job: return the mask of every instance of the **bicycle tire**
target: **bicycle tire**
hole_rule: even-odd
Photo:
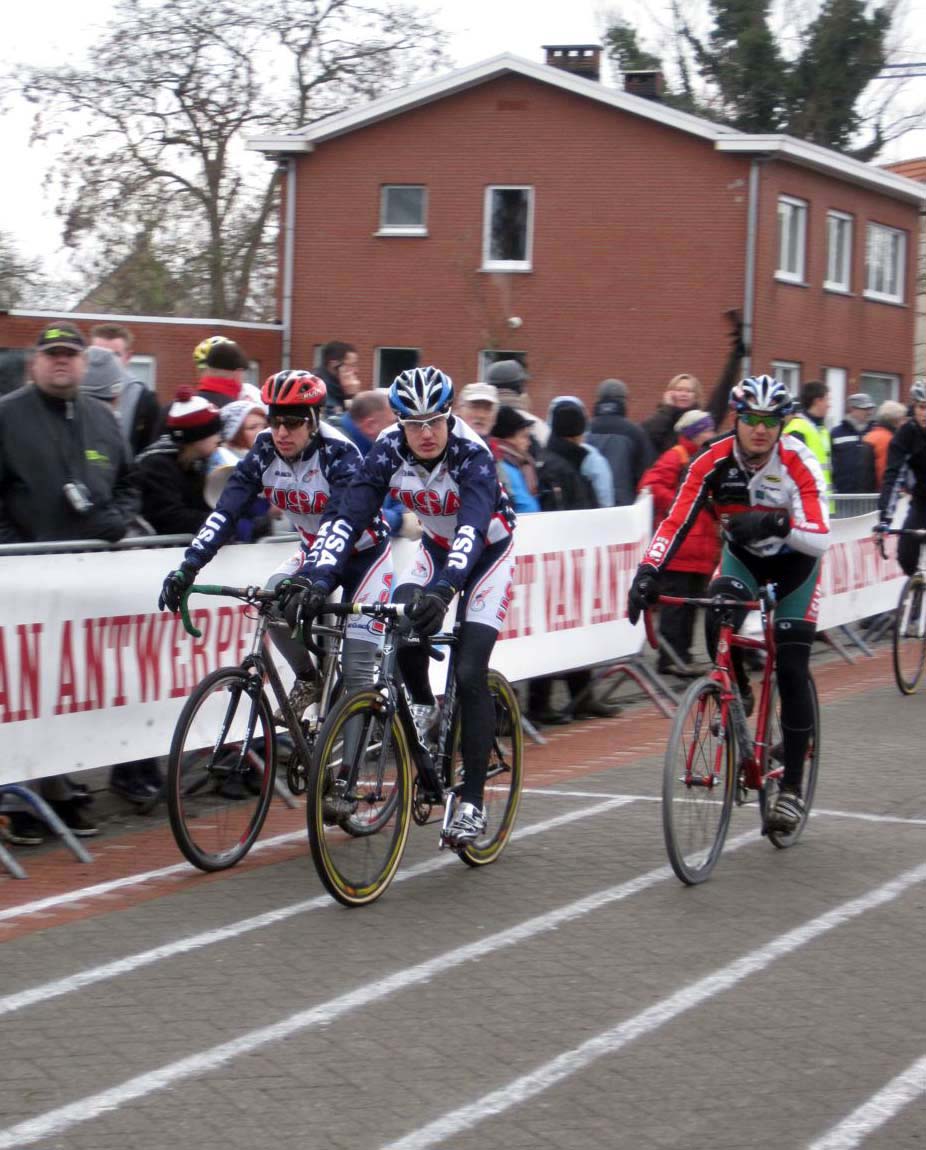
[[[736,783],[735,742],[727,706],[723,703],[719,684],[711,678],[702,678],[691,684],[679,704],[673,722],[664,762],[662,801],[662,815],[665,844],[672,868],[679,879],[687,885],[697,885],[709,877],[720,855],[730,822]]]
[[[813,712],[813,730],[805,758],[802,790],[805,812],[798,826],[792,832],[769,830],[768,837],[776,848],[785,849],[795,844],[802,833],[810,816],[817,784],[821,748],[819,703],[817,689],[812,675],[808,673],[808,681],[811,692]],[[778,704],[777,676],[773,676],[767,723],[768,727],[766,738],[767,756],[783,741]],[[760,812],[764,826],[766,809],[769,796],[769,788],[778,785],[772,780],[759,792]]]
[[[495,732],[488,765],[484,798],[484,810],[487,817],[487,827],[484,835],[460,848],[457,853],[464,862],[473,867],[487,866],[499,857],[510,839],[520,802],[523,785],[523,736],[519,703],[514,689],[508,680],[497,671],[489,670],[487,682],[495,707]],[[451,740],[451,780],[458,783],[462,778],[461,737],[461,716],[458,705],[454,718]]]
[[[385,759],[382,755],[385,702],[380,692],[365,689],[343,697],[333,708],[317,736],[307,788],[307,817],[311,857],[324,887],[332,897],[347,907],[365,906],[379,898],[389,886],[400,864],[410,827],[412,782],[411,760],[404,730],[397,714],[391,720],[391,750]],[[348,774],[354,776],[349,791],[337,792],[337,776],[343,773],[346,740],[355,742]]]
[[[167,802],[170,825],[180,851],[196,868],[209,872],[227,869],[237,864],[248,852],[260,833],[272,800],[276,767],[276,746],[271,708],[258,680],[244,669],[228,667],[211,672],[194,689],[184,705],[174,731],[167,766]],[[255,690],[257,706],[253,731],[247,746],[245,740]],[[222,737],[222,728],[227,722],[228,729]]]
[[[893,632],[893,660],[895,679],[899,690],[905,695],[913,695],[921,679],[926,661],[926,598],[926,581],[918,571],[905,582],[896,610]]]

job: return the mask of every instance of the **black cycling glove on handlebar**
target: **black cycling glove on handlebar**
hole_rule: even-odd
[[[659,594],[659,570],[652,565],[644,563],[639,566],[635,575],[628,594],[628,603],[627,612],[630,623],[635,625],[646,606],[655,601]]]
[[[436,634],[440,629],[449,606],[455,594],[455,590],[446,583],[438,582],[425,591],[418,589],[406,608],[406,616],[411,622],[415,631],[421,636],[426,637]]]
[[[189,587],[194,583],[196,571],[187,564],[182,564],[180,568],[170,572],[164,580],[158,602],[158,608],[162,611],[166,609],[174,613],[179,612],[184,594]]]
[[[305,622],[321,613],[328,596],[327,590],[304,576],[295,576],[279,585],[279,601],[282,612],[288,624],[294,629],[301,623]]]
[[[724,527],[724,533],[731,542],[737,545],[742,545],[771,537],[785,538],[789,533],[791,528],[790,515],[785,509],[770,511],[752,510],[730,516]]]

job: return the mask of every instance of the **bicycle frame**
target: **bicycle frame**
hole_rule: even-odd
[[[766,771],[769,749],[765,741],[765,731],[772,729],[768,721],[772,695],[772,680],[775,658],[775,646],[772,614],[775,602],[774,586],[770,584],[760,587],[758,600],[743,601],[723,598],[695,598],[660,595],[657,603],[670,606],[689,605],[720,612],[720,624],[713,668],[708,677],[720,685],[722,704],[729,709],[736,738],[741,784],[747,789],[761,791],[769,779],[780,777],[781,767]],[[767,653],[758,701],[756,720],[756,737],[750,731],[732,663],[733,647]],[[760,611],[763,638],[753,638],[735,633],[732,617],[737,610]],[[646,610],[645,620],[648,641],[655,648],[657,643],[651,612]],[[722,765],[718,762],[714,767],[719,776]],[[691,771],[690,761],[685,770]]]

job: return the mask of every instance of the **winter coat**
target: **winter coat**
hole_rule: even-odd
[[[525,455],[519,452],[510,441],[490,437],[488,443],[496,462],[496,466],[500,482],[507,491],[517,513],[534,513],[541,510],[540,502],[538,498],[538,479],[536,466],[530,454]]]
[[[181,468],[178,458],[178,446],[165,434],[140,455],[137,461],[137,476],[142,495],[142,514],[152,525],[158,534],[196,534],[211,511],[204,497],[206,474],[205,460],[199,460],[189,469]]]
[[[655,412],[642,423],[642,429],[647,435],[656,454],[662,454],[676,443],[678,438],[674,429],[676,421],[689,409],[674,406],[666,403],[659,403]]]
[[[869,493],[877,490],[873,447],[863,439],[868,429],[859,430],[849,419],[845,419],[830,431],[834,491],[841,494]]]
[[[107,404],[80,394],[70,401],[51,397],[30,383],[0,399],[0,543],[41,542],[93,539],[115,542],[124,537],[139,509],[139,497],[117,419]],[[73,508],[64,492],[66,484],[85,484],[93,507],[83,514]]]
[[[888,449],[896,429],[883,424],[876,424],[864,437],[864,442],[870,445],[873,449],[876,486],[876,490],[880,490],[883,482],[884,474],[887,465]]]
[[[649,488],[653,498],[654,530],[666,516],[686,474],[690,461],[699,450],[693,442],[682,436],[677,444],[662,454],[641,478],[640,489]],[[666,570],[711,575],[717,566],[720,553],[719,527],[714,514],[706,508],[699,512],[685,539],[666,567]]]
[[[551,434],[542,455],[542,468],[540,474],[540,502],[542,511],[593,509],[599,506],[592,483],[582,474],[581,469],[586,457],[584,445],[572,442]]]
[[[615,497],[618,506],[632,503],[640,480],[645,470],[655,460],[655,453],[648,437],[641,427],[626,418],[626,408],[622,399],[612,398],[597,401],[585,440],[598,448],[611,463],[615,486]],[[618,468],[612,461],[611,437],[619,437],[627,440],[630,446],[630,482],[628,482],[623,463],[624,453],[620,447],[615,447],[612,452]]]

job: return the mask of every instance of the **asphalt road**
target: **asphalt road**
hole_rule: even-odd
[[[82,868],[57,849],[22,855],[29,880],[0,879],[0,1147],[136,1150],[290,1148],[509,1150],[559,1148],[901,1148],[926,1146],[926,792],[924,781],[925,695],[900,697],[884,651],[851,667],[831,659],[815,667],[823,703],[823,756],[815,813],[800,845],[782,853],[758,838],[755,808],[736,809],[725,854],[708,883],[685,889],[666,866],[658,800],[667,722],[647,706],[556,731],[546,748],[530,748],[518,835],[497,865],[475,872],[436,850],[436,828],[412,828],[403,871],[375,906],[351,912],[324,894],[303,841],[301,812],[276,812],[263,849],[232,873],[203,877],[182,864],[161,818],[113,820],[91,845],[96,863]]]

